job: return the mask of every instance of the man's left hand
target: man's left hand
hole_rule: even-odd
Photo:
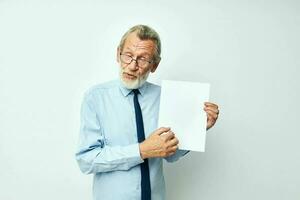
[[[204,110],[207,114],[207,125],[206,129],[208,130],[209,129],[213,126],[214,126],[215,123],[218,118],[219,112],[218,105],[215,104],[210,102],[205,102],[204,105]]]

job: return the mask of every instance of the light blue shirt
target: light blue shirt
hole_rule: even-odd
[[[76,159],[82,172],[86,174],[94,174],[93,187],[93,196],[95,200],[141,200],[141,175],[139,163],[144,162],[140,155],[136,126],[134,105],[133,100],[133,92],[124,87],[120,80],[116,80],[94,86],[86,92],[82,103],[81,112],[81,123],[78,150],[76,153]],[[138,97],[142,112],[145,132],[145,139],[158,128],[158,120],[160,97],[160,87],[146,81],[140,89],[140,94]],[[152,200],[165,200],[165,183],[163,173],[163,158],[150,158],[149,161]],[[175,154],[164,159],[172,163],[188,152],[184,150],[177,150]]]

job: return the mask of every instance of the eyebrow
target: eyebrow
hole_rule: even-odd
[[[143,53],[137,57],[141,57],[150,58],[151,56],[151,55],[147,53]],[[124,53],[129,54],[131,54],[132,56],[133,52],[132,54],[131,49],[127,48],[128,49],[124,51]]]

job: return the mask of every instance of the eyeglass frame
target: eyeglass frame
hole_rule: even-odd
[[[132,63],[133,60],[136,62],[137,66],[143,68],[141,67],[145,67],[150,64],[154,62],[154,60],[153,59],[149,61],[149,60],[142,59],[143,62],[144,61],[148,62],[148,64],[144,66],[140,66],[138,62],[138,60],[141,60],[141,59],[137,57],[135,60],[132,56],[126,54],[120,53],[119,56],[120,54],[120,58],[121,62],[122,62],[128,65]],[[123,56],[121,55],[123,55],[127,56],[131,58],[131,61],[128,63],[124,62],[121,57]]]

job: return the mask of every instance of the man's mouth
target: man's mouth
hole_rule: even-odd
[[[128,79],[135,79],[138,78],[134,75],[129,73],[123,72],[123,76]]]

